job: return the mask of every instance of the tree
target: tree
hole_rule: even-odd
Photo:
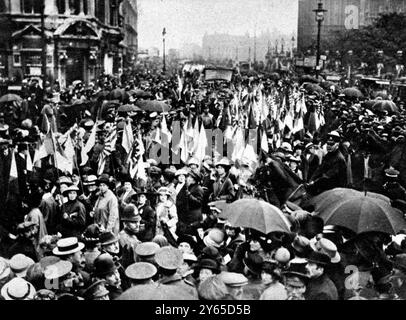
[[[379,16],[372,25],[367,26],[356,29],[336,32],[328,43],[326,42],[324,48],[332,53],[339,50],[343,57],[343,63],[347,64],[349,58],[348,53],[349,49],[353,51],[352,62],[353,66],[360,66],[363,61],[368,64],[368,71],[372,72],[376,71],[376,67],[377,63],[382,62],[385,66],[386,71],[394,71],[395,66],[398,62],[397,51],[402,50],[406,47],[406,33],[403,31],[406,30],[406,15],[402,13],[386,13]],[[404,54],[401,62],[406,65],[406,54]],[[379,49],[383,51],[383,57],[379,57],[378,53]]]

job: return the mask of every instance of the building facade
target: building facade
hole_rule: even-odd
[[[277,52],[290,52],[296,45],[295,34],[285,35],[279,32],[276,29],[271,32],[269,31],[263,32],[257,36],[251,36],[247,33],[244,35],[237,35],[221,34],[217,33],[213,34],[205,34],[202,43],[202,54],[204,59],[209,60],[221,60],[248,61],[266,62],[266,57],[269,47],[275,48]]]
[[[406,12],[406,0],[322,0],[323,6],[327,11],[324,16],[324,20],[322,24],[321,37],[324,41],[328,41],[329,37],[333,36],[335,31],[342,31],[350,29],[359,28],[370,24],[378,17],[380,13],[397,12]],[[308,50],[315,48],[317,35],[317,24],[313,10],[317,8],[319,0],[299,0],[298,21],[298,51],[304,53]]]
[[[29,77],[42,75],[41,68],[42,64],[43,42],[41,23],[42,6],[44,2],[44,11],[46,50],[46,66],[47,80],[51,83],[57,79],[62,86],[66,86],[77,80],[88,82],[92,81],[102,74],[116,74],[122,70],[123,56],[126,52],[126,48],[133,46],[130,39],[129,46],[124,42],[126,38],[123,26],[123,17],[119,14],[122,9],[122,0],[0,0],[0,24],[2,28],[0,35],[0,76],[17,79],[23,79]]]
[[[123,25],[124,41],[123,39],[124,47],[124,51],[123,68],[129,68],[134,65],[137,58],[138,50],[138,17],[137,0],[123,0],[120,6],[120,13],[123,18]]]

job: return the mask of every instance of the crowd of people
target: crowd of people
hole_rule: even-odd
[[[46,89],[45,99],[39,99],[38,83],[27,84],[21,99],[1,104],[0,126],[0,297],[7,300],[130,300],[145,299],[230,300],[285,300],[402,299],[406,297],[406,230],[392,235],[376,232],[356,234],[339,226],[328,226],[304,200],[296,203],[291,196],[302,186],[306,191],[305,197],[312,197],[335,188],[351,188],[379,193],[389,197],[393,206],[406,213],[406,172],[403,160],[406,140],[405,111],[401,105],[397,111],[373,108],[362,95],[344,94],[337,85],[314,91],[316,85],[302,86],[304,80],[290,74],[279,77],[246,76],[234,75],[232,82],[206,82],[199,72],[164,75],[145,71],[116,78],[105,76],[86,87],[81,81],[64,90],[57,84]],[[279,208],[291,224],[291,232],[263,234],[259,230],[232,225],[222,214],[226,205],[242,198],[261,199]],[[233,145],[232,154],[202,154],[199,150],[201,128],[208,130],[220,129],[228,139],[225,144]],[[156,144],[181,154],[180,161],[164,162],[149,156]],[[239,129],[258,129],[257,153],[249,152],[244,134]],[[180,146],[162,144],[162,136],[175,135],[176,123],[180,123],[181,141],[190,139]],[[156,110],[141,107],[149,104],[160,105]]]

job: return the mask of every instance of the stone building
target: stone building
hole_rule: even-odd
[[[77,80],[90,82],[101,74],[116,74],[120,72],[123,66],[123,58],[128,52],[128,48],[134,48],[133,39],[125,44],[126,34],[123,21],[128,21],[122,15],[122,0],[0,0],[0,77],[16,78],[20,80],[34,76],[41,76],[43,47],[41,21],[42,9],[44,14],[45,28],[47,71],[47,81],[52,82],[58,80],[63,87]],[[129,13],[137,15],[136,10]]]

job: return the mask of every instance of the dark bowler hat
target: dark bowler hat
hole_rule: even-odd
[[[177,244],[180,245],[182,243],[188,243],[194,252],[195,248],[196,250],[197,242],[193,236],[186,234],[182,234],[178,237],[177,242]]]
[[[310,263],[313,263],[322,266],[326,266],[330,264],[331,263],[331,259],[330,258],[327,254],[313,251],[313,252],[310,253],[306,260]]]
[[[157,243],[153,242],[145,242],[138,244],[135,249],[135,254],[140,257],[146,258],[150,258],[154,256],[160,248],[160,247]]]
[[[94,262],[94,274],[99,277],[103,277],[109,274],[113,273],[117,270],[117,266],[113,258],[110,254],[106,253],[103,253],[96,258]]]
[[[106,282],[105,280],[97,280],[92,284],[84,291],[83,296],[86,300],[93,300],[96,298],[101,298],[109,294],[109,292],[106,288],[105,286]]]
[[[171,247],[167,246],[167,247],[160,248],[156,254],[155,255],[155,260],[159,267],[160,267],[167,270],[175,270],[179,268],[182,264],[183,262],[183,256],[182,252],[178,249]]]
[[[102,246],[110,245],[111,244],[119,241],[119,240],[112,232],[108,231],[101,233],[99,239],[100,237],[100,242]]]
[[[260,255],[255,253],[251,253],[247,252],[243,260],[244,265],[248,268],[249,271],[256,275],[260,275],[261,273],[263,261],[263,259]]]
[[[218,262],[212,259],[208,259],[206,258],[199,260],[199,261],[194,267],[199,270],[202,269],[207,269],[212,270],[215,274],[220,273],[220,267]]]
[[[139,214],[137,207],[133,204],[130,204],[126,205],[121,216],[121,220],[124,221],[133,222],[137,222],[141,221],[141,217]]]
[[[105,174],[103,174],[98,178],[97,183],[98,185],[102,183],[103,183],[109,186],[110,184],[110,179],[109,175]]]
[[[152,264],[147,262],[136,262],[127,267],[125,271],[126,276],[130,279],[135,280],[146,280],[150,279],[155,276],[157,272],[157,268]]]

